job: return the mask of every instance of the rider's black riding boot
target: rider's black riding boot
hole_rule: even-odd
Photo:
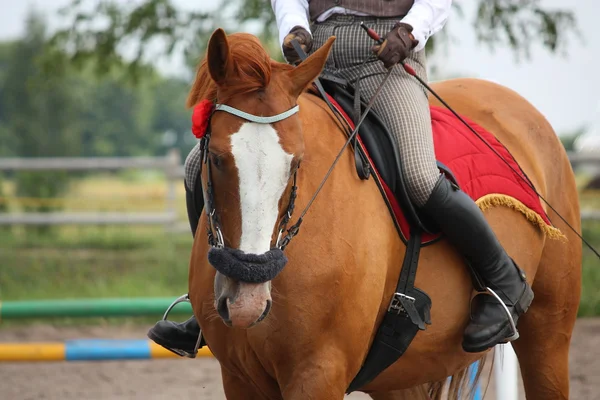
[[[172,321],[164,320],[159,321],[148,331],[147,336],[152,340],[163,347],[181,356],[185,356],[194,359],[196,355],[195,348],[198,338],[201,333],[201,329],[194,315],[190,318],[182,323],[177,323]],[[199,348],[206,344],[202,338]]]
[[[434,221],[452,245],[456,247],[483,280],[485,285],[500,297],[508,309],[516,325],[518,317],[525,313],[533,299],[533,292],[525,279],[525,275],[508,255],[499,242],[480,209],[470,197],[460,190],[442,175],[422,210]],[[512,330],[509,317],[501,303],[493,295],[480,293],[472,299],[470,322],[465,331],[462,346],[466,352],[481,352],[497,344],[515,340],[518,336],[518,332]]]
[[[167,349],[179,355],[191,358],[195,358],[196,354],[195,347],[198,339],[201,334],[201,329],[196,319],[193,315],[191,318],[181,323],[165,320],[158,321],[148,332],[147,335],[150,339]],[[199,218],[203,208],[203,203],[202,194],[199,180],[196,185],[197,191],[194,195],[185,184],[187,213],[192,233],[195,236]],[[202,337],[199,348],[203,347],[206,343]]]

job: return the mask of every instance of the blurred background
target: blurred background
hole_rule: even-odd
[[[185,108],[185,99],[208,39],[214,28],[223,27],[227,32],[244,31],[258,35],[275,59],[282,60],[270,2],[262,0],[0,0],[0,301],[100,298],[174,297],[187,292],[187,269],[192,240],[186,216],[183,186],[183,160],[196,141],[190,130],[190,110]],[[595,0],[464,0],[455,2],[447,27],[427,44],[431,81],[463,76],[483,78],[508,86],[532,102],[552,124],[572,160],[580,190],[584,235],[596,248],[600,246],[600,78],[600,37],[596,21],[600,6]],[[166,364],[146,364],[123,364],[142,377],[146,392],[129,391],[131,375],[123,383],[109,368],[101,372],[109,378],[98,380],[98,370],[69,370],[67,366],[30,369],[0,364],[1,375],[19,380],[23,385],[12,384],[9,398],[82,398],[160,398],[172,393],[172,379],[179,379],[180,397],[199,395],[181,376],[165,378]],[[159,315],[144,317],[118,318],[38,318],[4,319],[0,325],[0,341],[31,340],[60,340],[85,337],[142,337]],[[581,349],[573,374],[578,398],[591,399],[593,368],[600,369],[586,350],[600,325],[594,317],[600,316],[600,265],[589,249],[584,249],[582,298],[579,311],[582,323],[573,344]],[[215,365],[208,360],[201,371],[189,372],[189,382],[205,382],[201,398],[223,398]],[[56,370],[102,390],[100,395],[53,385]],[[31,384],[33,372],[39,385]]]

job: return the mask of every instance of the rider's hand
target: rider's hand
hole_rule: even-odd
[[[285,58],[290,64],[295,65],[300,62],[300,58],[291,43],[292,39],[297,39],[302,48],[306,53],[310,52],[312,45],[312,37],[310,33],[304,28],[300,26],[295,26],[290,32],[289,34],[285,36],[282,47],[283,53]]]
[[[372,49],[377,55],[380,60],[383,61],[385,68],[389,68],[405,60],[408,56],[410,52],[418,43],[418,42],[411,33],[413,29],[411,25],[404,23],[397,22],[389,33],[385,37],[384,42],[380,45],[375,45]]]

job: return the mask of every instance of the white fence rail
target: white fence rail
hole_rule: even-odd
[[[0,213],[0,225],[120,225],[126,224],[137,225],[167,225],[174,224],[177,220],[177,216],[174,212],[136,213],[107,212],[87,213],[60,213]]]
[[[177,226],[176,203],[176,185],[180,185],[184,175],[184,170],[179,152],[172,149],[165,157],[127,157],[65,158],[0,158],[0,171],[11,171],[28,170],[32,171],[49,170],[91,171],[133,169],[159,169],[165,172],[167,179],[167,206],[165,212],[145,213],[128,213],[108,212],[86,213],[58,212],[54,213],[0,213],[0,225],[103,225],[124,224]],[[569,159],[574,167],[586,164],[600,165],[600,153],[569,153]],[[581,215],[582,219],[591,220],[600,220],[600,210],[582,210]]]
[[[580,153],[568,152],[569,159],[574,168],[575,167],[580,165],[587,164],[596,165],[596,166],[600,165],[600,152],[588,152]]]
[[[600,210],[581,210],[581,219],[584,220],[592,220],[596,221],[600,220]]]
[[[184,171],[179,152],[173,148],[165,157],[107,157],[85,158],[70,157],[62,158],[0,158],[0,171],[38,171],[45,170],[88,171],[113,171],[127,169],[156,169],[165,171],[167,182],[167,205],[164,212],[143,213],[121,212],[88,212],[84,213],[64,212],[34,213],[0,213],[0,225],[116,225],[120,224],[141,225],[162,225],[177,227],[176,198],[176,187],[181,184],[184,175]]]
[[[164,157],[130,157],[124,158],[118,157],[74,158],[0,158],[0,170],[115,170],[133,168],[137,169],[148,168],[163,169],[170,172],[179,167],[179,156],[174,154]]]

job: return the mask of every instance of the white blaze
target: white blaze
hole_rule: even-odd
[[[254,123],[244,123],[238,132],[231,136],[231,149],[238,171],[242,226],[241,240],[239,249],[247,253],[262,254],[270,249],[271,238],[278,215],[278,203],[288,183],[293,155],[286,153],[279,142],[279,136],[271,125]]]

